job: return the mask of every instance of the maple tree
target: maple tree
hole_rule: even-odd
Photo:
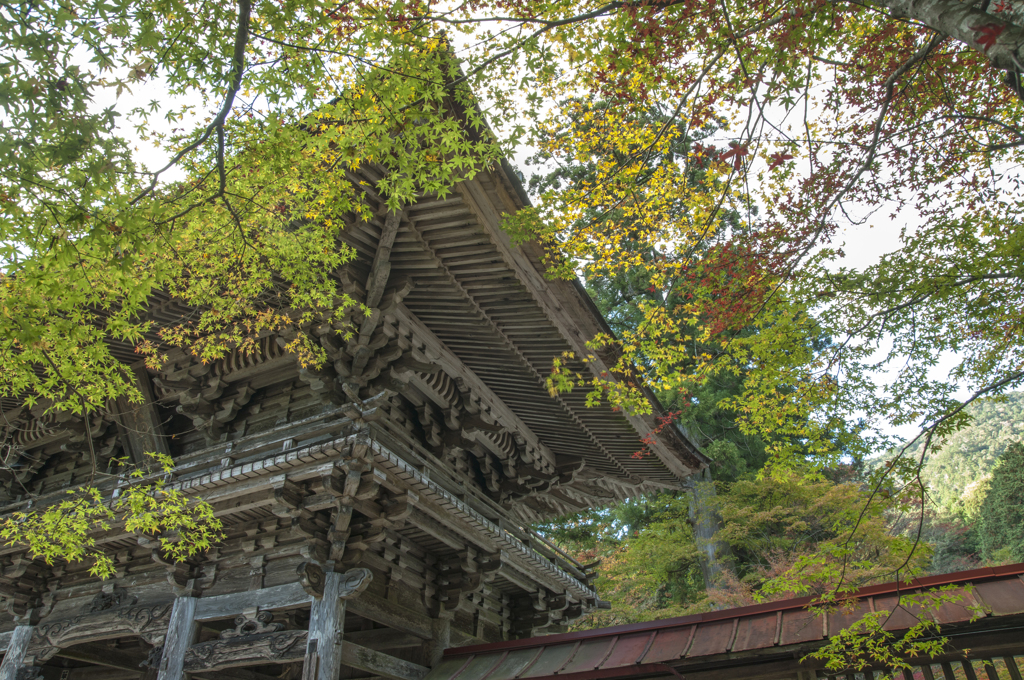
[[[764,462],[764,442],[756,435],[741,433],[735,421],[736,414],[718,407],[719,403],[741,393],[746,370],[739,366],[735,373],[723,371],[701,384],[690,385],[686,390],[661,391],[657,396],[663,413],[658,417],[659,429],[674,421],[684,427],[706,456],[715,462],[714,474],[717,479],[734,479],[744,471],[760,469]],[[646,309],[656,305],[670,309],[677,308],[685,291],[662,291],[652,280],[652,264],[665,257],[662,251],[641,240],[623,239],[619,245],[639,265],[611,271],[583,271],[583,280],[587,291],[617,337],[625,337],[646,323]],[[551,156],[542,150],[528,161],[529,166],[536,167],[540,172],[531,176],[528,184],[531,194],[535,195],[570,184],[591,183],[597,181],[597,168],[593,161],[559,165],[552,169],[548,167]],[[713,127],[696,133],[676,135],[668,147],[649,153],[646,159],[646,174],[657,173],[660,166],[686,156],[692,147],[713,133]],[[618,210],[601,211],[595,208],[584,213],[574,227],[595,233],[607,222],[614,230],[633,218],[623,216]],[[639,114],[650,123],[680,125],[662,107],[652,106]],[[688,342],[680,361],[694,363],[694,355],[708,349]],[[688,182],[698,190],[704,186],[704,177],[699,168],[691,168]],[[726,219],[729,224],[726,237],[743,228],[736,213]],[[668,208],[680,219],[685,219],[686,206],[680,203]],[[700,250],[714,247],[714,241],[699,245]],[[640,457],[649,452],[644,448],[633,455]],[[572,131],[579,132],[581,125],[578,121]]]
[[[813,594],[827,600],[839,570],[847,569],[846,580],[851,589],[889,580],[895,570],[925,569],[931,550],[926,544],[913,552],[911,563],[905,561],[914,541],[913,532],[903,531],[905,519],[886,504],[872,503],[865,518],[859,514],[869,492],[848,467],[832,471],[835,480],[825,478],[810,481],[793,472],[756,481],[752,476],[733,482],[718,482],[719,490],[713,501],[723,522],[716,538],[731,549],[731,557],[718,582],[705,585],[699,565],[700,553],[690,519],[689,501],[682,494],[664,493],[633,499],[608,510],[556,521],[543,530],[586,564],[600,559],[598,590],[614,606],[586,617],[577,627],[590,628],[664,618]]]
[[[664,392],[685,393],[744,367],[742,391],[721,400],[745,433],[762,439],[777,468],[834,464],[841,453],[890,443],[868,433],[837,448],[833,433],[853,414],[866,414],[866,425],[920,423],[925,444],[941,439],[967,420],[954,385],[964,383],[976,398],[1021,384],[1021,204],[1017,171],[1024,140],[1020,120],[1024,16],[1015,2],[941,0],[580,2],[500,0],[432,5],[414,0],[158,2],[44,0],[0,6],[0,159],[0,393],[49,409],[83,414],[120,395],[140,398],[108,347],[128,343],[157,365],[168,346],[184,346],[205,361],[250,345],[261,332],[282,332],[305,365],[323,360],[303,328],[343,317],[353,302],[339,294],[331,273],[353,254],[337,240],[338,231],[367,210],[344,170],[371,161],[388,170],[374,188],[394,208],[425,193],[441,193],[531,139],[554,163],[587,159],[595,166],[595,179],[545,190],[536,207],[507,219],[509,231],[550,244],[552,275],[618,274],[639,269],[661,296],[636,307],[644,321],[619,337],[595,340],[620,350],[616,383],[597,375],[582,380],[599,396],[631,410],[647,406],[631,386],[643,381]],[[855,271],[841,266],[842,226],[870,222],[903,227],[901,247],[871,267]],[[143,311],[158,290],[200,311],[180,324],[159,325]],[[164,167],[145,167],[133,153],[134,138],[166,151]],[[166,98],[144,105],[121,95],[150,81],[165,89]],[[677,156],[667,151],[683,135],[712,127],[715,135]],[[944,351],[961,359],[948,380],[937,380],[927,371]],[[893,475],[915,482],[912,461],[881,470],[874,484],[880,493]],[[582,217],[614,210],[619,216],[593,231]],[[639,115],[655,104],[666,113],[661,122]],[[729,236],[723,226],[735,218],[745,228]],[[637,242],[661,258],[637,258]],[[572,372],[555,386],[579,387]],[[672,160],[650,167],[652,153]]]

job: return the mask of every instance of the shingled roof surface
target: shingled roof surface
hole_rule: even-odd
[[[588,407],[586,387],[553,397],[544,385],[554,359],[571,351],[577,359],[568,363],[568,368],[585,376],[600,374],[613,362],[613,357],[599,357],[590,365],[578,360],[591,352],[585,344],[597,334],[611,332],[586,292],[577,282],[546,279],[543,248],[537,243],[513,244],[501,227],[502,215],[521,209],[527,202],[507,169],[496,169],[459,183],[449,196],[426,198],[404,208],[404,216],[391,253],[391,279],[406,277],[416,283],[402,304],[495,393],[548,448],[558,455],[582,457],[589,471],[606,481],[619,480],[627,484],[673,487],[707,463],[695,445],[684,433],[657,427],[654,416],[631,416],[608,406]],[[360,255],[351,266],[368,273],[381,233],[375,221],[354,224],[341,235]],[[362,168],[364,187],[376,181],[371,168]]]
[[[791,649],[800,656],[873,610],[892,612],[883,627],[893,632],[908,629],[919,621],[912,610],[900,605],[900,598],[926,589],[958,584],[953,593],[962,595],[961,604],[946,604],[939,609],[935,617],[942,626],[968,623],[977,615],[968,608],[980,608],[986,611],[980,627],[1005,629],[1024,614],[1024,563],[994,568],[987,568],[864,588],[850,597],[851,606],[830,614],[813,615],[807,610],[811,597],[663,620],[446,650],[442,661],[425,680],[516,680],[615,678],[669,675],[678,677],[690,667],[705,669],[713,660],[747,660],[746,664],[757,664],[759,649],[775,660]],[[1016,630],[1020,648],[1016,653],[1024,653],[1024,627]]]

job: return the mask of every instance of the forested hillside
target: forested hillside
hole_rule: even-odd
[[[972,417],[970,425],[953,434],[935,451],[930,454],[924,468],[923,477],[929,486],[932,499],[938,507],[946,511],[955,512],[965,501],[965,494],[991,473],[997,461],[1011,443],[1024,440],[1024,392],[1014,392],[999,400],[984,400],[971,405],[968,409]],[[917,452],[920,447],[916,446],[912,451]]]
[[[598,590],[613,605],[576,625],[590,627],[670,617],[811,592],[829,582],[829,568],[846,562],[848,587],[888,579],[914,545],[910,566],[926,575],[1024,560],[1024,531],[1019,508],[1024,507],[1024,449],[1012,446],[1024,439],[1024,393],[1011,393],[1004,399],[978,402],[970,407],[971,424],[954,434],[929,456],[923,477],[929,486],[929,503],[905,505],[900,512],[869,503],[871,477],[881,468],[884,455],[865,465],[842,465],[817,478],[794,475],[755,477],[762,462],[760,447],[736,448],[732,455],[718,456],[712,467],[717,495],[713,502],[721,523],[717,535],[724,574],[709,588],[701,578],[699,541],[694,537],[692,511],[686,493],[665,493],[634,499],[614,507],[567,518],[540,529],[586,562],[600,560]],[[715,452],[706,435],[722,412],[706,404],[681,418],[691,431],[703,434],[701,444]],[[997,465],[1004,453],[1008,464]],[[866,503],[870,511],[859,516]],[[792,574],[802,574],[799,584]]]

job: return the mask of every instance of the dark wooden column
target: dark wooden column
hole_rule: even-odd
[[[189,596],[177,598],[174,602],[165,639],[158,677],[158,680],[184,680],[184,669],[185,655],[195,638],[198,626],[195,617],[198,602],[198,598]]]
[[[0,680],[16,680],[18,670],[22,667],[28,645],[31,639],[35,626],[25,625],[19,625],[14,629],[0,668]]]
[[[322,597],[315,598],[312,602],[308,630],[306,659],[304,663],[303,680],[337,680],[342,664],[342,641],[346,605],[345,600],[353,597],[366,588],[372,578],[372,573],[366,568],[355,568],[344,573],[328,572],[324,574],[324,585]]]
[[[436,666],[441,660],[445,649],[451,646],[451,624],[454,614],[450,611],[442,610],[437,618],[431,621],[431,626],[433,639],[427,643],[427,661],[430,667]]]

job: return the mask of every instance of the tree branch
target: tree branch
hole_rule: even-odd
[[[150,185],[131,201],[130,205],[135,205],[151,193],[155,189],[160,175],[176,165],[184,156],[198,148],[208,140],[215,130],[218,136],[217,165],[220,183],[219,193],[223,193],[226,183],[226,172],[224,167],[225,143],[223,127],[232,108],[235,98],[240,90],[245,68],[245,50],[248,44],[250,34],[251,0],[239,0],[239,15],[236,29],[231,71],[229,72],[230,82],[223,104],[217,115],[197,140],[179,151],[165,166],[153,173]]]

